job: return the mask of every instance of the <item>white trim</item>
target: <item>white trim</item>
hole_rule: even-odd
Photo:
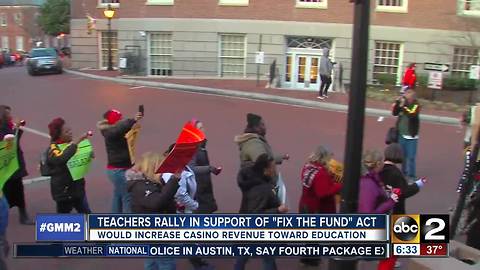
[[[218,33],[218,76],[221,77],[225,77],[225,76],[222,71],[222,59],[226,59],[230,58],[235,59],[239,59],[239,57],[236,57],[222,56],[222,36],[243,36],[244,38],[244,45],[243,66],[243,72],[242,77],[245,78],[247,77],[247,61],[248,51],[247,53],[248,46],[248,42],[247,35],[242,33]],[[237,76],[230,74],[228,74],[228,77],[235,77],[239,78]]]
[[[381,5],[379,4],[379,0],[376,0],[376,7],[375,11],[378,12],[398,13],[408,13],[408,0],[402,0],[402,6],[389,6]]]
[[[158,5],[161,6],[165,6],[174,5],[174,0],[146,0],[146,5],[150,5],[154,6]]]
[[[459,15],[470,16],[480,16],[480,5],[480,1],[474,2],[473,4],[477,6],[473,8],[479,8],[479,9],[469,10],[465,10],[465,5],[466,0],[458,0],[458,13]]]
[[[301,2],[300,0],[296,0],[296,8],[300,8],[319,9],[327,9],[328,7],[328,0],[324,0],[320,2]]]
[[[248,6],[249,4],[249,0],[219,0],[218,5],[223,6]]]

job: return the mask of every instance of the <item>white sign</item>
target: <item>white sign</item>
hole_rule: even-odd
[[[430,63],[425,63],[424,65],[424,69],[430,71],[437,71],[448,72],[450,68],[450,66],[446,64]]]
[[[127,69],[127,58],[119,58],[119,68],[125,69],[126,67]]]
[[[480,80],[480,66],[478,65],[472,65],[470,68],[470,73],[469,78],[475,80]]]
[[[432,71],[433,72],[429,72],[428,88],[435,89],[442,89],[443,80],[443,76],[442,72]]]
[[[261,52],[256,52],[255,59],[255,63],[258,64],[264,64],[265,57],[263,56],[265,56],[264,52],[259,51]]]

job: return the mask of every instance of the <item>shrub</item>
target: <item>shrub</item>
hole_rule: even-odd
[[[453,90],[457,91],[468,90],[473,91],[471,90],[476,90],[476,84],[477,84],[476,80],[472,80],[467,78],[452,77],[448,77],[443,79],[443,88],[449,90]]]
[[[386,86],[392,86],[396,85],[397,77],[396,75],[392,74],[378,74],[375,76],[379,84]]]

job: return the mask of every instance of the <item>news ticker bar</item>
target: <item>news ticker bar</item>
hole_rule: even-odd
[[[36,241],[84,241],[107,242],[197,242],[347,242],[385,242],[390,240],[389,219],[388,215],[232,215],[219,214],[209,215],[140,215],[94,214],[90,215],[72,214],[63,215],[53,214],[44,215],[40,214],[36,219]]]
[[[161,256],[170,257],[190,257],[194,256],[209,257],[233,257],[238,256],[261,257],[267,256],[284,257],[325,257],[366,258],[379,259],[388,257],[390,253],[389,244],[385,243],[343,244],[226,244],[111,244],[90,244],[54,243],[50,244],[44,243],[38,243],[34,244],[14,244],[14,257],[19,258],[37,258],[41,257],[48,258],[52,257],[75,258],[82,257],[86,258],[91,257],[157,257]]]
[[[393,244],[393,255],[397,256],[406,257],[449,257],[449,245],[445,243],[433,243],[431,244]]]

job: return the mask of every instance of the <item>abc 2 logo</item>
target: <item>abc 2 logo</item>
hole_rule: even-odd
[[[392,215],[391,222],[391,231],[392,243],[397,244],[409,244],[432,243],[449,243],[449,215]]]

